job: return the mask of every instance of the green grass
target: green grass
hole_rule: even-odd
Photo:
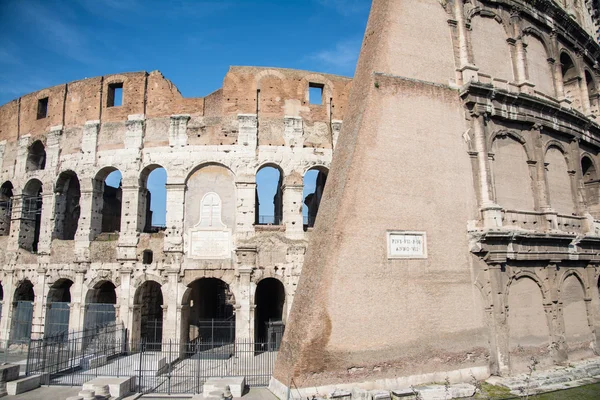
[[[600,383],[589,385],[533,396],[529,396],[529,400],[595,400],[600,399]],[[495,386],[482,381],[481,392],[472,398],[477,399],[502,400],[509,399],[523,399],[526,397],[516,396],[510,393],[509,389],[499,386]]]

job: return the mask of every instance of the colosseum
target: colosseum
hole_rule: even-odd
[[[231,67],[220,89],[202,98],[185,98],[159,71],[116,74],[76,81],[31,93],[0,107],[0,257],[2,261],[0,339],[8,347],[61,331],[78,331],[115,322],[127,328],[129,341],[190,343],[201,338],[267,340],[278,348],[285,328],[270,388],[283,399],[291,384],[304,395],[333,388],[394,388],[435,381],[457,382],[526,372],[533,362],[543,369],[600,356],[600,61],[598,2],[587,0],[374,0],[354,78],[278,68]],[[165,198],[167,213],[159,224],[153,202]],[[153,193],[159,176],[165,177],[166,194]]]
[[[6,343],[17,343],[63,329],[76,330],[116,320],[124,323],[134,340],[193,339],[201,335],[202,321],[217,320],[237,338],[266,338],[267,333],[281,333],[299,278],[307,242],[315,218],[351,84],[350,78],[294,70],[231,66],[220,89],[203,98],[183,98],[175,86],[158,71],[128,73],[92,78],[47,88],[12,101],[0,108],[0,162],[2,174],[0,257],[2,261],[2,313],[0,339]],[[153,225],[149,177],[161,167],[166,174],[166,224]],[[262,185],[273,190],[264,215],[259,214],[257,176],[270,169]],[[303,194],[305,177],[310,176],[312,192]]]

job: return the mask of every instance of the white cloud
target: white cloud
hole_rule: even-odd
[[[313,54],[309,56],[309,58],[322,64],[340,70],[338,73],[346,75],[351,75],[353,72],[357,62],[362,40],[356,39],[338,42],[333,49],[325,49]]]

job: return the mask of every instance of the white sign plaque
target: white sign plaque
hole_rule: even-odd
[[[427,258],[426,232],[408,231],[387,231],[387,237],[388,259],[423,259]]]
[[[231,250],[232,246],[231,231],[221,220],[222,203],[218,194],[212,192],[206,194],[202,199],[200,207],[200,220],[197,225],[189,230],[188,235],[188,257],[196,259],[226,259],[231,258]]]

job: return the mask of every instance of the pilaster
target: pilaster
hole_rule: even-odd
[[[187,145],[187,126],[190,119],[190,115],[186,114],[182,114],[178,115],[172,115],[170,120],[169,135],[169,146],[174,147],[182,147]]]
[[[301,117],[284,116],[284,137],[285,145],[293,148],[295,147],[302,148],[304,143],[303,134],[303,121]]]
[[[253,315],[254,307],[252,299],[253,297],[253,286],[251,280],[252,273],[256,265],[257,248],[253,247],[238,247],[236,250],[236,274],[238,277],[238,293],[236,299],[236,339],[254,339],[254,320]]]
[[[249,149],[256,149],[258,142],[258,120],[256,114],[238,114],[238,146],[245,147]]]
[[[82,153],[81,162],[84,165],[94,165],[96,161],[97,145],[98,136],[100,128],[100,120],[92,120],[86,122],[84,126],[81,145],[81,149]]]
[[[286,229],[286,238],[298,240],[304,237],[303,223],[302,206],[303,184],[284,184],[282,189],[283,191],[283,219]]]
[[[166,215],[166,228],[164,242],[164,252],[178,252],[183,253],[183,233],[184,207],[185,193],[186,187],[185,183],[166,183],[166,208],[168,211]]]

